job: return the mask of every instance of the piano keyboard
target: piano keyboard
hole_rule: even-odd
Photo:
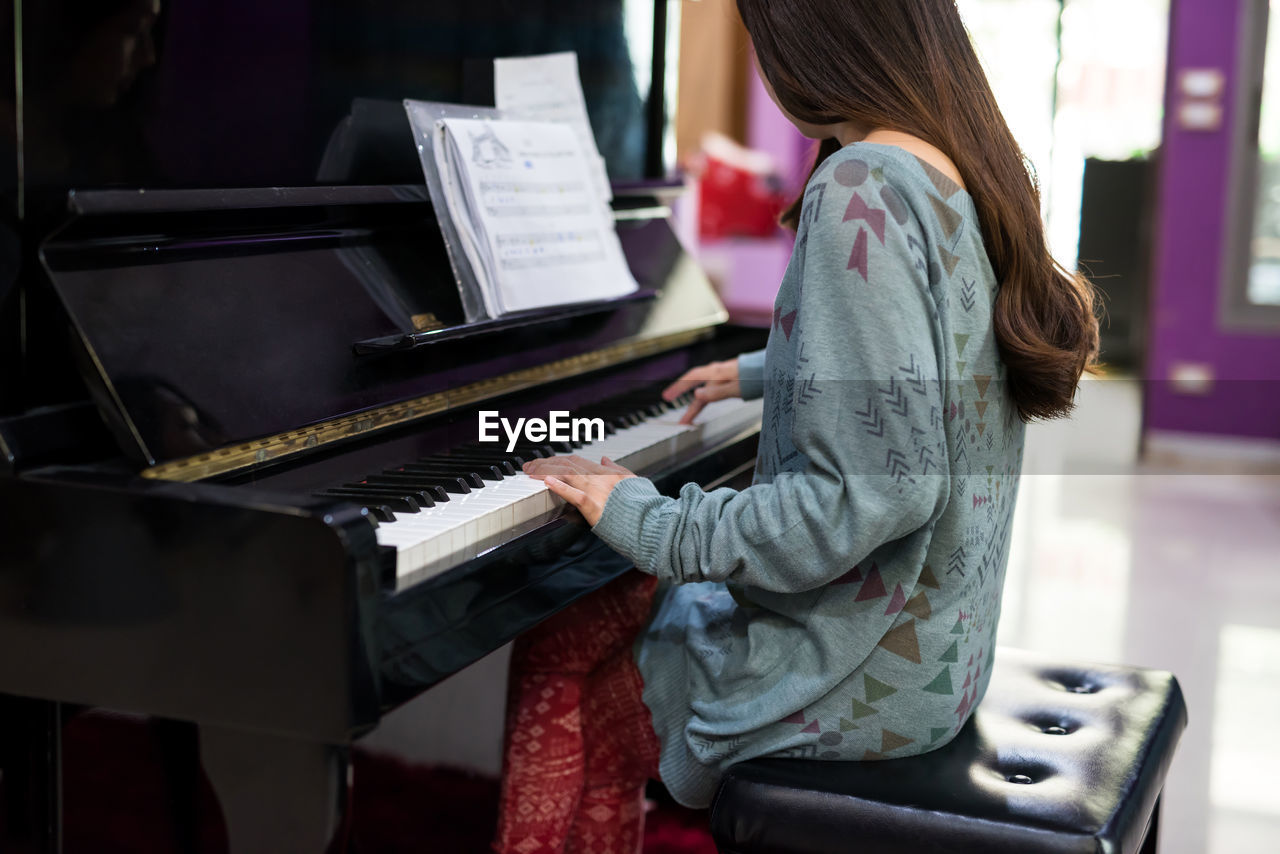
[[[589,443],[563,443],[523,444],[507,454],[505,437],[500,443],[470,445],[410,463],[319,493],[369,507],[378,519],[377,542],[396,549],[396,591],[408,588],[469,560],[559,516],[566,505],[540,482],[519,470],[524,460],[572,452],[597,461],[602,455],[641,475],[659,469],[662,462],[689,449],[726,439],[761,421],[761,401],[719,400],[706,405],[693,425],[678,424],[690,397],[668,404],[649,397],[643,404],[609,402],[604,406],[575,412],[574,417],[603,417],[609,431],[603,440]]]

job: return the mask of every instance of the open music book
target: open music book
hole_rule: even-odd
[[[475,110],[475,115],[458,114],[467,108],[441,109],[446,106],[408,102],[411,120],[423,136],[432,136],[422,158],[437,207],[443,204],[452,230],[442,227],[470,320],[565,304],[617,298],[638,290],[627,266],[608,205],[601,200],[592,178],[591,163],[574,129],[559,123],[509,120],[492,110]]]

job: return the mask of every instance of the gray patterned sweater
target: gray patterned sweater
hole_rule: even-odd
[[[616,486],[594,530],[603,540],[664,581],[650,622],[634,649],[661,746],[660,775],[677,800],[691,806],[707,806],[724,767],[762,754],[862,761],[900,757],[932,750],[951,740],[982,697],[989,679],[1024,433],[1007,391],[992,329],[991,309],[997,287],[970,196],[941,173],[898,147],[856,142],[831,156],[807,186],[795,250],[779,291],[768,348],[739,359],[744,396],[764,395],[764,422],[754,484],[744,491],[684,488],[677,499],[664,497],[644,478],[629,479]]]

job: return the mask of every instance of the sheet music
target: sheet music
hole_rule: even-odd
[[[553,305],[622,296],[638,289],[624,258],[611,218],[596,196],[587,161],[575,132],[563,124],[445,117],[436,124],[442,139],[435,147],[437,163],[469,262],[479,272],[486,306],[492,315]]]
[[[599,153],[589,119],[578,70],[577,54],[572,51],[538,56],[494,59],[495,104],[504,114],[517,119],[562,122],[572,127],[592,165],[592,182],[600,199],[605,202],[613,198],[604,160]]]

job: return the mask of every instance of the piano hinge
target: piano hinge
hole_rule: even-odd
[[[374,433],[437,414],[543,384],[584,374],[692,344],[713,334],[712,328],[699,328],[641,340],[635,340],[477,382],[257,440],[155,465],[142,471],[142,477],[167,481],[190,482],[232,473],[283,460],[318,447]]]
[[[445,328],[446,324],[438,318],[434,313],[426,312],[426,313],[411,315],[411,321],[415,331],[420,332],[428,331]]]

